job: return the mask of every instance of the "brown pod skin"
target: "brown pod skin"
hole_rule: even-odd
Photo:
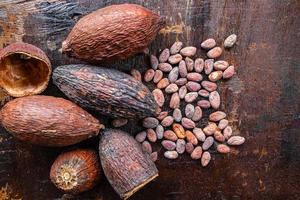
[[[99,153],[102,167],[106,177],[111,185],[114,189],[119,195],[123,200],[128,198],[158,176],[158,171],[154,163],[148,154],[144,154],[142,151],[141,145],[131,136],[125,132],[118,130],[110,129],[106,129],[101,136],[99,147]]]
[[[2,109],[0,114],[2,126],[15,137],[20,140],[34,144],[44,146],[54,146],[52,147],[66,146],[78,143],[93,136],[99,135],[99,130],[105,128],[101,123],[90,114],[75,104],[62,98],[47,96],[41,96],[35,95],[15,99],[7,103]]]
[[[10,96],[17,97],[39,94],[45,90],[48,84],[52,70],[50,61],[46,54],[42,50],[37,47],[30,44],[24,43],[14,43],[0,50],[0,86],[7,91]]]
[[[155,101],[153,96],[149,89],[139,81],[136,80],[131,76],[125,73],[112,69],[80,64],[78,65],[70,65],[60,66],[55,69],[52,77],[54,84],[58,86],[60,90],[66,94],[71,100],[83,107],[95,110],[105,115],[114,117],[133,118],[143,118],[149,116],[154,116],[158,106]]]
[[[92,189],[96,184],[101,177],[102,174],[99,157],[95,151],[86,149],[78,149],[72,151],[66,152],[59,155],[51,167],[50,176],[51,181],[55,184],[56,187],[67,193],[74,194],[78,194],[85,191]]]
[[[70,33],[67,38],[62,44],[62,51],[70,55],[90,62],[105,61],[112,61],[116,59],[125,59],[137,53],[141,52],[153,41],[156,36],[158,31],[165,25],[165,19],[145,8],[141,6],[133,4],[121,4],[119,5],[114,5],[99,9],[85,16],[79,20]]]

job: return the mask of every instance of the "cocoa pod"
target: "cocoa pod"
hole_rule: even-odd
[[[186,133],[183,127],[184,126],[179,125],[181,124],[174,123],[172,126],[172,128],[178,138],[183,139],[186,137]]]
[[[211,58],[215,59],[216,58],[220,57],[222,53],[222,49],[219,47],[214,47],[214,48],[208,51],[207,54],[208,57]]]
[[[113,5],[99,9],[81,18],[73,28],[66,39],[62,44],[62,51],[67,54],[89,62],[106,61],[111,61],[119,59],[125,59],[135,54],[143,51],[154,39],[158,31],[164,26],[165,22],[163,18],[149,10],[141,6],[133,4],[122,4],[118,5]]]
[[[168,48],[167,48],[163,50],[159,56],[159,61],[160,63],[164,63],[167,62],[170,55],[170,52]]]
[[[171,55],[179,53],[183,46],[183,43],[181,42],[176,42],[171,46],[170,50],[170,54],[173,54]]]
[[[209,97],[209,101],[211,105],[212,108],[217,109],[221,106],[220,105],[221,102],[219,93],[216,91],[214,91],[210,93]]]
[[[197,160],[201,158],[202,154],[202,148],[199,146],[197,146],[193,151],[191,154],[191,158],[194,160]]]
[[[176,150],[178,154],[183,154],[185,151],[185,147],[186,143],[184,139],[178,139],[176,142]]]
[[[50,174],[50,178],[52,182],[58,188],[62,190],[67,193],[75,194],[75,195],[85,191],[87,191],[93,188],[101,177],[102,176],[101,165],[100,167],[99,157],[95,151],[86,149],[78,149],[72,151],[66,152],[59,155],[54,162],[51,167]]]
[[[224,79],[228,79],[232,77],[234,75],[235,71],[234,66],[229,66],[223,73],[223,77]]]
[[[186,57],[193,57],[196,53],[197,49],[195,48],[197,47],[190,46],[186,47],[180,50],[180,54]]]
[[[201,43],[201,47],[204,49],[208,50],[211,49],[216,46],[216,42],[213,38],[209,38],[207,39]]]
[[[178,65],[179,71],[179,75],[183,78],[185,78],[187,75],[187,71],[186,62],[182,60],[182,61],[179,62],[179,67]]]
[[[196,146],[198,144],[198,140],[197,139],[193,133],[190,131],[188,130],[184,133],[186,133],[186,137],[187,141],[191,143]]]
[[[210,114],[209,116],[209,120],[215,122],[219,121],[225,118],[226,117],[226,113],[221,111],[217,111],[215,112]]]
[[[164,138],[168,140],[175,141],[179,138],[177,136],[173,131],[169,130],[166,130],[164,133]]]
[[[130,73],[132,77],[133,76],[136,80],[141,81],[142,81],[142,76],[140,72],[141,71],[139,71],[136,69],[131,69]]]
[[[98,120],[75,104],[67,100],[60,98],[48,96],[28,96],[15,99],[7,103],[2,109],[0,115],[2,126],[15,137],[20,140],[28,142],[33,144],[45,146],[66,146],[78,143],[93,136],[99,135],[99,130],[105,128]]]
[[[164,78],[160,80],[157,84],[157,88],[161,89],[165,88],[170,84],[168,78]]]
[[[139,143],[132,137],[128,134],[120,130],[106,129],[102,135],[100,139],[99,146],[99,153],[102,167],[106,177],[110,184],[119,195],[123,199],[128,199],[132,195],[158,176],[158,171],[155,165],[148,154],[144,154]]]
[[[158,89],[154,89],[152,92],[152,96],[153,95],[155,101],[159,107],[162,107],[165,101],[164,95],[162,91],[161,90],[157,88]]]
[[[153,69],[149,69],[145,72],[144,76],[144,80],[145,82],[149,82],[153,79],[155,75],[155,71]]]
[[[179,75],[179,71],[178,67],[174,67],[170,72],[168,76],[168,78],[170,82],[171,83],[175,83],[178,78]]]
[[[224,47],[226,48],[230,48],[236,43],[237,39],[237,35],[236,34],[232,34],[226,38],[224,42]]]
[[[200,73],[203,71],[204,67],[204,60],[201,58],[197,58],[194,63],[194,68],[195,72]]]
[[[206,152],[203,152],[201,159],[201,165],[204,167],[206,167],[209,163],[211,159],[211,156],[209,152],[208,151],[204,151]]]
[[[163,77],[163,72],[160,70],[156,70],[154,75],[153,80],[154,83],[158,83]]]
[[[171,99],[170,102],[169,107],[173,109],[178,108],[179,108],[180,104],[180,100],[179,95],[176,91],[176,93],[173,93],[172,97],[171,95]]]
[[[227,61],[221,60],[217,61],[214,63],[214,69],[218,71],[219,70],[223,71],[227,69],[229,65]]]
[[[54,71],[52,78],[55,85],[69,98],[81,106],[86,108],[93,109],[105,115],[108,115],[114,117],[135,118],[142,118],[148,116],[155,115],[157,107],[157,105],[152,94],[146,86],[129,75],[116,70],[79,64],[81,65],[68,65],[57,67]]]
[[[207,73],[207,75],[211,73],[213,70],[214,59],[206,59],[204,63],[204,71],[206,75]]]
[[[150,58],[150,62],[152,69],[157,70],[159,62],[157,57],[153,55],[151,55]]]
[[[229,138],[227,142],[227,144],[237,146],[237,145],[241,145],[245,142],[245,138],[240,136],[233,136]]]
[[[177,159],[178,157],[178,153],[175,151],[167,151],[164,153],[164,157],[170,159]]]
[[[180,54],[176,54],[174,55],[173,55],[168,58],[168,62],[171,64],[177,64],[182,60],[182,56]]]
[[[205,89],[210,92],[215,91],[217,88],[217,84],[213,82],[207,81],[202,81],[201,84],[201,86]]]
[[[187,57],[186,56],[185,60],[187,71],[189,72],[193,71],[194,66],[194,62],[191,58]]]
[[[30,44],[24,43],[14,43],[0,50],[0,86],[11,96],[15,97],[19,97],[31,95],[38,94],[42,93],[47,87],[50,77],[52,69],[50,61],[46,54],[39,48]]]

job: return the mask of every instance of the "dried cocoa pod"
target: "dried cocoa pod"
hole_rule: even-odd
[[[216,46],[216,42],[213,38],[209,38],[207,39],[201,43],[201,47],[204,49],[208,50],[211,49]]]
[[[234,66],[229,66],[223,73],[223,79],[229,79],[230,78],[234,75],[235,71]]]
[[[180,109],[176,108],[177,109],[174,109],[173,113],[173,117],[176,122],[180,122],[182,118],[182,114]]]
[[[62,190],[67,193],[75,194],[75,195],[85,191],[87,191],[93,188],[101,177],[102,173],[100,165],[99,158],[96,152],[92,150],[84,149],[78,149],[72,151],[66,152],[59,155],[54,162],[51,167],[50,174],[50,180],[54,183],[56,187]]]
[[[164,63],[167,62],[170,55],[170,52],[168,48],[167,48],[163,50],[159,56],[159,61],[160,63]]]
[[[227,144],[237,146],[237,145],[241,145],[245,142],[245,138],[240,136],[233,136],[229,138],[227,142]]]
[[[160,70],[156,70],[154,75],[153,80],[154,83],[158,83],[163,77],[163,72]]]
[[[138,133],[138,135],[137,133],[135,137],[136,141],[140,142],[140,143],[144,142],[147,136],[147,135],[146,131],[142,131]]]
[[[220,121],[218,125],[218,128],[222,130],[226,128],[227,127],[229,122],[227,121],[229,120],[224,119],[220,120]]]
[[[223,131],[223,133],[225,137],[227,140],[231,137],[233,132],[231,126],[226,126]]]
[[[105,61],[109,61],[121,59],[125,59],[135,54],[143,51],[154,39],[158,31],[164,26],[165,22],[164,18],[141,6],[133,4],[121,4],[119,5],[113,5],[99,9],[81,18],[76,24],[66,39],[62,44],[62,51],[67,54],[90,62]]]
[[[215,71],[211,73],[211,75],[210,73],[208,77],[210,81],[215,82],[219,80],[223,77],[223,72],[221,71]]]
[[[159,120],[163,120],[168,114],[168,112],[166,111],[164,111],[160,113],[159,114],[156,118]]]
[[[202,80],[203,78],[201,74],[196,72],[192,72],[187,74],[187,79],[190,81],[198,82]]]
[[[172,70],[172,66],[168,63],[160,63],[158,66],[159,69],[163,72],[170,72]]]
[[[170,94],[178,91],[178,86],[174,83],[172,83],[165,88],[165,92],[168,94]]]
[[[152,96],[153,95],[155,101],[159,107],[162,107],[165,101],[164,95],[162,91],[161,90],[157,88],[158,89],[154,89],[152,92]]]
[[[201,58],[197,58],[194,63],[194,68],[195,72],[200,73],[203,71],[204,67],[204,60]]]
[[[145,72],[144,76],[144,80],[145,82],[149,82],[154,78],[155,72],[153,69],[149,69]]]
[[[176,142],[176,150],[178,154],[182,154],[186,151],[185,150],[186,143],[184,139],[178,139]]]
[[[172,126],[172,128],[178,138],[183,139],[186,137],[186,133],[183,127],[184,126],[179,125],[181,124],[174,123]]]
[[[170,83],[169,82],[168,78],[164,78],[160,80],[157,84],[157,88],[160,89],[166,88]]]
[[[227,69],[229,65],[227,61],[221,60],[217,61],[214,63],[214,69],[218,71],[219,70],[223,71]]]
[[[183,117],[181,122],[182,126],[188,129],[192,129],[195,128],[195,123],[190,119]]]
[[[182,58],[181,54],[177,54],[170,56],[168,59],[168,61],[169,63],[175,65],[173,64],[178,64],[182,59]]]
[[[210,94],[207,90],[203,89],[202,89],[198,91],[198,94],[203,97],[209,97],[209,93]]]
[[[203,130],[203,132],[207,135],[213,135],[218,129],[217,125],[215,123],[211,123],[207,125]]]
[[[187,83],[187,79],[185,78],[179,78],[179,79],[175,81],[175,84],[179,85],[177,86],[182,86],[186,84]]]
[[[169,159],[177,159],[178,157],[178,153],[175,151],[167,151],[163,154],[165,155],[163,156]]]
[[[170,82],[171,83],[175,83],[178,78],[179,75],[179,71],[178,67],[174,67],[170,72],[168,76],[168,78]]]
[[[187,71],[186,62],[182,60],[182,61],[179,62],[179,67],[178,65],[179,71],[179,75],[183,78],[185,78],[187,75]]]
[[[99,130],[105,128],[98,120],[75,104],[67,100],[61,98],[39,95],[41,96],[28,96],[15,99],[7,103],[2,109],[0,115],[2,126],[15,137],[20,140],[28,142],[33,144],[45,146],[66,146],[78,143],[93,136],[99,135]]]
[[[211,106],[209,101],[207,100],[199,100],[197,103],[198,106],[205,109],[210,108],[210,106]]]
[[[183,43],[181,42],[176,42],[171,46],[170,51],[170,52],[172,55],[175,54],[179,53],[183,46]]]
[[[172,141],[168,140],[163,140],[161,143],[163,147],[167,150],[171,151],[175,149],[176,147],[176,143]]]
[[[197,49],[195,48],[197,47],[190,46],[186,47],[180,50],[180,54],[186,57],[193,57],[196,53]]]
[[[184,98],[186,103],[191,103],[197,99],[198,95],[198,93],[196,92],[189,92],[191,93],[187,93],[185,96],[185,98]]]
[[[159,62],[157,57],[153,55],[150,56],[150,61],[152,69],[157,70]]]
[[[191,58],[187,57],[186,56],[185,60],[187,71],[189,72],[193,71],[194,67],[194,62]]]
[[[226,117],[226,113],[221,111],[217,111],[212,113],[209,115],[209,120],[215,122],[219,121],[225,118]]]
[[[118,119],[114,119],[112,122],[112,124],[113,126],[119,128],[117,127],[121,127],[127,124],[128,123],[128,119],[124,118],[116,118]]]
[[[196,105],[194,114],[192,118],[192,119],[194,122],[198,122],[202,117],[202,110],[198,105],[197,107]]]
[[[174,118],[172,116],[168,116],[166,117],[161,121],[161,125],[164,127],[168,127],[172,125],[174,121]]]
[[[163,137],[164,130],[163,126],[159,124],[156,128],[155,132],[156,132],[157,139],[162,139]]]
[[[174,92],[172,96],[171,97],[170,103],[169,107],[173,109],[178,108],[179,108],[180,104],[180,100],[179,95],[177,92],[175,94]]]
[[[201,158],[202,154],[202,148],[199,146],[197,146],[193,151],[191,154],[191,158],[194,160],[197,160]]]
[[[39,48],[30,44],[24,43],[14,43],[0,50],[0,86],[11,96],[15,97],[19,97],[31,95],[38,94],[42,93],[47,87],[50,77],[52,69],[50,61],[46,54]]]
[[[217,151],[220,153],[225,154],[230,152],[230,147],[226,146],[228,145],[223,144],[219,144],[218,146],[217,144]]]
[[[208,151],[204,151],[206,152],[203,152],[201,159],[201,165],[204,167],[206,167],[209,163],[211,159],[211,156],[209,152]]]
[[[196,137],[198,140],[199,141],[204,142],[206,138],[205,134],[204,133],[201,128],[197,128],[197,127],[193,129],[193,132]]]
[[[166,130],[164,133],[164,138],[168,140],[175,141],[179,138],[177,136],[173,131],[169,130]]]
[[[95,110],[105,115],[108,115],[114,117],[135,118],[142,118],[148,116],[155,115],[157,107],[157,105],[152,94],[146,86],[129,75],[116,70],[79,64],[81,65],[72,65],[60,66],[55,69],[52,78],[55,85],[66,95],[73,101],[83,107]],[[123,98],[125,94],[126,98]]]
[[[179,97],[180,99],[184,99],[184,98],[187,93],[187,87],[186,86],[182,86],[182,88],[181,86],[178,92],[179,93]]]
[[[156,132],[152,129],[147,129],[146,131],[147,135],[147,139],[151,142],[156,142],[157,141],[157,137]]]
[[[156,127],[159,123],[159,122],[156,118],[152,117],[147,117],[143,119],[143,127],[146,128],[156,128]]]
[[[186,142],[185,151],[190,154],[193,152],[194,148],[193,144],[188,142],[187,144]]]
[[[144,154],[139,143],[132,137],[128,134],[120,130],[106,129],[102,135],[100,139],[99,148],[99,153],[102,167],[106,177],[109,182],[114,189],[120,196],[123,199],[127,199],[133,194],[142,188],[148,183],[154,179],[158,176],[158,171],[155,165],[148,154]]]
[[[195,111],[195,107],[191,104],[187,104],[185,108],[185,116],[190,119],[193,117]]]
[[[199,83],[193,81],[189,81],[188,83],[187,81],[186,87],[189,91],[194,92],[196,92],[200,90],[201,86]]]
[[[207,81],[202,81],[201,84],[203,88],[210,92],[215,91],[217,88],[217,84],[213,82]]]
[[[222,53],[222,49],[219,47],[214,47],[214,48],[208,51],[207,54],[208,57],[211,58],[215,59],[216,58],[220,57]]]
[[[237,39],[237,35],[236,34],[232,34],[226,38],[224,42],[224,47],[226,48],[230,48],[236,43]]]
[[[214,91],[210,93],[209,97],[209,101],[211,105],[212,108],[217,109],[220,107],[220,102],[221,102],[219,93],[216,91]]]
[[[190,131],[188,130],[184,133],[186,133],[186,137],[187,141],[191,143],[196,146],[198,144],[198,140],[197,139],[193,133]]]
[[[140,72],[141,71],[139,71],[136,69],[131,69],[130,73],[132,77],[133,76],[136,80],[141,81],[142,81],[142,76]]]
[[[202,148],[203,150],[207,150],[212,146],[214,142],[214,138],[210,136],[206,138],[202,145]]]
[[[213,70],[214,59],[206,59],[204,63],[204,71],[206,75],[207,73],[207,75],[211,73]]]

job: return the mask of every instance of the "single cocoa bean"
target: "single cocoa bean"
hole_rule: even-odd
[[[179,68],[178,67],[174,67],[170,72],[168,76],[168,78],[170,82],[171,83],[175,83],[178,78],[179,74]]]
[[[168,159],[177,159],[178,157],[178,153],[175,151],[167,151],[164,153],[164,157]]]
[[[172,126],[172,128],[178,138],[183,139],[186,137],[186,133],[184,129],[180,124],[174,123]]]
[[[224,47],[226,48],[230,48],[236,43],[237,39],[237,35],[236,34],[232,34],[226,38],[224,42]]]
[[[199,100],[197,103],[198,106],[205,109],[210,108],[210,106],[211,106],[209,101],[207,100]]]
[[[143,131],[139,132],[137,135],[136,133],[135,140],[141,143],[145,140],[147,135],[146,131]]]
[[[209,97],[209,93],[210,94],[207,90],[203,89],[202,89],[198,91],[198,94],[203,97]]]
[[[148,140],[151,142],[156,142],[157,141],[157,137],[156,132],[152,129],[147,129],[146,131]]]
[[[150,61],[152,69],[157,70],[159,62],[157,57],[153,55],[150,56]]]
[[[160,112],[158,116],[156,118],[161,121],[162,120],[168,115],[168,112],[166,111],[162,111],[164,112]]]
[[[161,89],[165,88],[169,85],[169,81],[168,78],[164,78],[160,80],[157,84],[157,88]]]
[[[210,93],[209,97],[209,101],[211,105],[212,108],[217,109],[220,107],[220,102],[221,102],[219,93],[216,91],[214,91]]]
[[[179,108],[180,104],[180,100],[179,95],[177,92],[175,94],[174,92],[172,96],[171,97],[170,103],[169,107],[173,109],[178,108]]]
[[[144,118],[143,123],[143,127],[148,128],[155,128],[159,123],[159,122],[156,118],[152,117],[146,117],[148,118]]]
[[[218,125],[218,128],[222,130],[226,128],[227,127],[229,122],[227,121],[229,120],[224,119],[220,120],[220,121]]]
[[[194,114],[192,118],[192,119],[194,122],[198,122],[202,117],[202,110],[198,105],[197,107],[196,105]]]
[[[144,76],[144,80],[145,82],[149,82],[153,79],[155,72],[153,69],[149,69],[145,72]]]
[[[180,99],[184,99],[184,98],[187,93],[187,87],[185,86],[181,86],[183,87],[180,87],[179,91],[178,94],[179,92],[179,97]]]
[[[185,96],[185,98],[184,98],[186,103],[191,103],[197,99],[198,95],[198,93],[196,92],[189,92],[191,93],[187,93]]]
[[[175,141],[178,139],[178,138],[175,133],[171,130],[166,130],[164,133],[164,138],[168,140]]]
[[[170,50],[170,54],[173,54],[171,55],[179,53],[183,46],[183,43],[181,42],[176,42],[171,46]]]
[[[183,78],[185,78],[187,75],[187,69],[185,61],[184,62],[183,60],[179,62],[179,67],[178,65],[179,71],[179,75]]]
[[[217,125],[214,123],[209,123],[204,129],[203,127],[203,132],[207,135],[213,135],[218,129]]]
[[[223,131],[224,136],[226,137],[224,138],[228,140],[232,135],[232,131],[233,133],[231,126],[226,126]]]
[[[221,121],[220,120],[225,118],[226,117],[226,113],[221,111],[217,111],[212,113],[209,115],[209,120],[215,122]]]
[[[156,132],[157,139],[162,139],[163,137],[164,130],[163,126],[159,124],[156,128],[155,132]]]
[[[197,58],[194,63],[194,68],[195,72],[200,73],[203,71],[204,67],[204,60],[201,58]]]
[[[217,151],[220,153],[225,154],[230,152],[230,148],[226,145],[224,144],[220,144],[218,145],[217,146]]]
[[[240,136],[233,136],[229,138],[227,142],[227,144],[235,146],[240,145],[241,145],[245,142],[245,138]]]
[[[230,78],[234,75],[235,71],[234,66],[229,66],[223,73],[223,79],[229,79]]]
[[[157,70],[156,69],[155,74],[153,78],[153,82],[155,83],[158,83],[163,77],[163,72],[161,70]]]
[[[177,154],[182,154],[186,151],[185,150],[186,143],[184,139],[178,139],[176,142],[176,151],[179,153]]]
[[[201,74],[196,72],[192,72],[187,74],[187,79],[190,81],[198,82],[202,80],[203,78]]]
[[[162,145],[165,149],[170,151],[175,149],[176,147],[176,143],[172,141],[168,140],[163,140],[161,143]]]
[[[177,86],[182,86],[186,84],[187,83],[187,79],[185,78],[179,78],[179,79],[175,81],[175,84],[179,85]]]
[[[187,104],[185,108],[185,116],[190,119],[193,117],[195,111],[195,107],[191,104]]]
[[[218,71],[220,70],[223,71],[227,69],[229,65],[227,61],[221,60],[217,61],[214,63],[214,69]]]
[[[186,56],[185,60],[187,71],[191,72],[192,71],[193,71],[194,66],[194,62],[191,58],[187,57]]]
[[[186,47],[180,50],[180,54],[183,56],[188,57],[193,57],[196,53],[197,49],[195,48],[197,47],[189,46],[187,47]]]
[[[213,82],[207,81],[202,81],[201,84],[203,88],[210,92],[215,91],[217,88],[217,84]]]
[[[167,48],[165,49],[161,52],[161,53],[159,57],[159,62],[161,63],[165,63],[168,59],[170,55],[170,52],[168,48]]]
[[[211,49],[216,46],[216,42],[215,39],[211,38],[209,38],[207,39],[201,43],[201,46],[202,48],[207,50]]]
[[[128,119],[124,118],[116,118],[118,119],[114,119],[112,122],[112,125],[117,128],[120,127],[121,127],[127,124],[128,123]]]
[[[172,116],[168,116],[166,117],[161,121],[161,125],[164,127],[168,127],[172,125],[174,121],[174,118]]]
[[[153,94],[154,99],[159,107],[162,107],[165,101],[164,95],[162,91],[161,90],[157,88],[158,89],[154,89],[152,92],[152,96]]]
[[[196,92],[200,90],[201,86],[199,83],[191,81],[189,81],[186,85],[187,89],[192,92]]]
[[[222,131],[217,130],[214,134],[214,137],[216,141],[223,143],[225,141],[225,137],[224,136],[221,132]]]
[[[214,59],[206,59],[204,63],[204,71],[206,75],[207,73],[207,75],[211,73],[213,70]]]
[[[219,80],[223,77],[223,72],[221,71],[215,71],[211,73],[211,75],[210,73],[208,77],[210,81],[215,82]]]
[[[178,91],[178,86],[174,83],[172,83],[165,88],[165,92],[168,94],[170,94]]]
[[[142,76],[140,72],[141,71],[139,71],[136,69],[131,69],[130,73],[132,77],[133,75],[134,79],[139,80],[137,81],[142,81]]]
[[[182,118],[182,114],[180,109],[179,108],[175,108],[177,109],[174,109],[173,113],[173,117],[176,122],[180,122]]]
[[[180,54],[176,54],[174,55],[173,55],[168,58],[168,62],[171,64],[178,64],[182,59],[182,55]]]
[[[188,129],[192,129],[195,128],[195,123],[190,119],[183,117],[185,118],[182,118],[181,122],[182,126]]]
[[[143,152],[150,154],[152,153],[152,148],[151,144],[147,141],[144,141],[142,144],[142,148]]]
[[[187,141],[191,143],[196,146],[198,144],[198,140],[197,139],[193,133],[190,131],[188,130],[185,132]]]
[[[202,145],[202,148],[203,150],[207,150],[212,146],[214,142],[214,138],[210,136],[206,138]]]
[[[189,143],[186,143],[185,147],[185,151],[190,154],[194,151],[194,147],[193,144],[188,142]]]
[[[207,56],[210,58],[215,58],[213,59],[220,57],[222,53],[222,49],[219,47],[214,47],[214,48],[210,50],[207,52]]]
[[[172,66],[168,63],[160,63],[158,66],[159,69],[163,72],[170,72],[172,70]]]
[[[191,158],[194,160],[197,160],[201,158],[202,154],[202,148],[199,146],[197,146],[193,151],[191,154]]]
[[[154,162],[156,162],[158,158],[158,153],[156,152],[152,152],[150,155],[151,160]]]
[[[194,127],[196,128],[193,129],[193,132],[195,136],[198,140],[199,141],[204,142],[206,138],[205,134],[204,133],[201,128]]]
[[[201,165],[204,167],[206,167],[209,163],[211,159],[211,156],[209,152],[207,151],[205,151],[202,155],[201,161]]]

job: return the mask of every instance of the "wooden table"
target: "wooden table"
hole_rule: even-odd
[[[61,43],[75,23],[81,16],[99,8],[115,3],[126,2],[141,4],[167,17],[167,24],[150,47],[150,52],[156,53],[161,49],[168,47],[177,39],[188,45],[194,45],[200,48],[200,42],[209,37],[215,37],[219,45],[231,33],[238,34],[238,43],[233,49],[224,53],[223,57],[238,68],[238,74],[229,81],[220,83],[222,103],[221,108],[227,112],[235,130],[248,139],[242,147],[234,149],[233,153],[225,156],[213,153],[213,160],[207,168],[201,168],[199,161],[192,161],[187,154],[174,161],[169,161],[163,158],[163,150],[159,145],[155,146],[160,155],[157,164],[161,177],[136,194],[132,199],[140,200],[169,199],[176,200],[223,199],[300,199],[300,88],[300,42],[300,2],[296,0],[180,0],[142,1],[98,0],[0,0],[0,48],[17,40],[31,43],[43,49],[50,57],[54,67],[61,64],[81,62],[61,55],[59,51]],[[66,199],[67,197],[53,186],[48,177],[51,164],[60,152],[74,147],[57,149],[37,147],[21,143],[15,140],[1,128],[0,141],[0,199],[20,199],[27,200]],[[82,194],[78,199],[96,199],[110,200],[119,199],[105,179],[93,190]],[[148,57],[144,55],[138,55],[133,58],[112,64],[112,67],[128,72],[131,67],[136,67],[143,71],[149,66]],[[45,94],[57,96],[62,96],[61,92],[51,83]],[[92,139],[76,146],[97,148],[98,139]],[[136,133],[140,125],[132,122],[124,128],[129,132]],[[197,54],[203,56],[203,51]],[[104,121],[109,124],[109,118]],[[100,116],[96,113],[92,112],[96,116]]]

